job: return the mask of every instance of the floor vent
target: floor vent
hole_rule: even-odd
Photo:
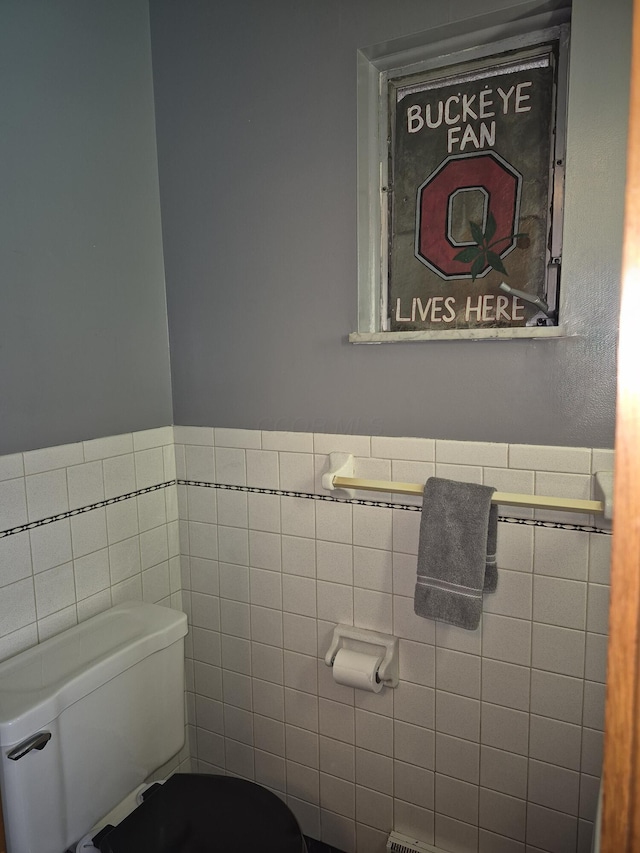
[[[393,831],[389,836],[386,849],[388,853],[442,853],[437,848],[413,838]]]

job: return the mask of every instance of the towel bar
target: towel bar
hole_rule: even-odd
[[[591,500],[495,492],[492,499],[493,504],[509,506],[592,514],[604,514],[605,520],[611,520],[613,513],[613,475],[607,472],[595,474],[595,493],[602,500]],[[351,498],[355,490],[422,496],[424,489],[424,484],[363,479],[354,477],[354,457],[348,453],[335,452],[329,454],[329,465],[322,477],[322,486],[328,490],[343,489]]]
[[[492,499],[493,503],[503,505],[585,513],[603,513],[604,507],[601,501],[543,496],[495,492]],[[338,488],[422,496],[424,489],[424,484],[419,484],[370,480],[348,477],[334,476],[333,481],[334,488]]]

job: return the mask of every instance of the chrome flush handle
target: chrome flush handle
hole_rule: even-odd
[[[7,757],[12,760],[16,761],[23,757],[33,749],[42,750],[48,743],[52,736],[50,732],[42,731],[31,736],[15,747],[8,753]]]

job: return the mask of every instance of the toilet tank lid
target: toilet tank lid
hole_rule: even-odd
[[[184,613],[162,606],[136,602],[128,602],[113,607],[5,661],[0,664],[0,747],[12,745],[49,724],[66,708],[149,655],[178,641],[187,634],[187,618]]]

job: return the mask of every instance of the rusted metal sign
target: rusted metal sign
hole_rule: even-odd
[[[553,44],[516,54],[495,57],[470,67],[462,65],[436,74],[407,76],[389,81],[390,117],[388,298],[387,303],[389,331],[472,329],[556,324],[555,302],[559,259],[551,251],[551,227],[559,212],[553,198],[556,157],[556,56]],[[509,287],[522,292],[519,297],[508,291]]]

